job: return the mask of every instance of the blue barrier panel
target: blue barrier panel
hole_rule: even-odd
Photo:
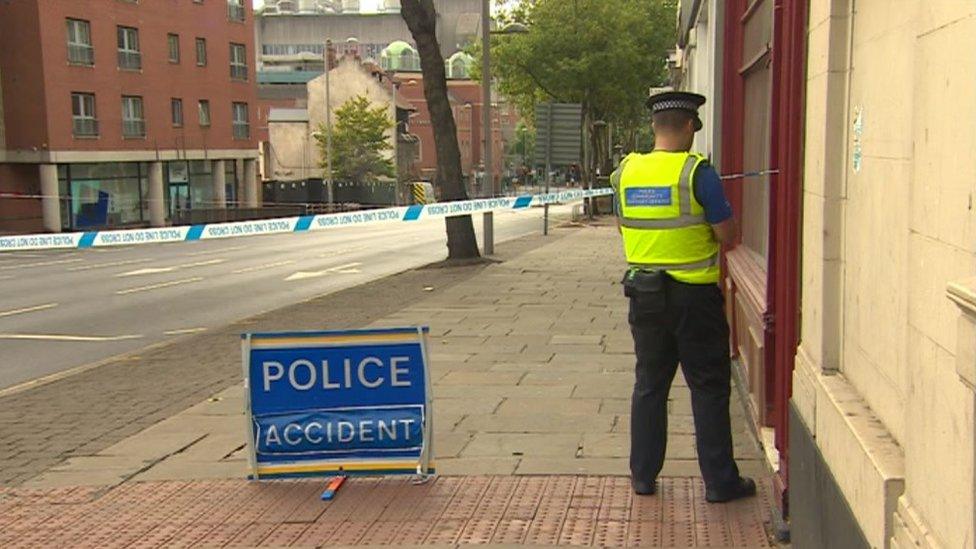
[[[347,331],[247,334],[242,336],[251,468],[253,478],[278,478],[348,474],[426,474],[431,472],[431,416],[426,346],[427,327]]]

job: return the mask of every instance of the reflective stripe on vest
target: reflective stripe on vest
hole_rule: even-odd
[[[621,226],[629,228],[646,229],[660,229],[679,228],[697,225],[705,223],[704,216],[696,215],[683,215],[677,218],[657,220],[626,218],[621,216]]]
[[[718,265],[718,253],[705,260],[691,263],[677,264],[648,264],[630,263],[629,266],[650,270],[692,270],[703,269],[716,266]]]

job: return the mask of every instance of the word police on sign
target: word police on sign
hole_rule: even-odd
[[[426,346],[427,327],[414,328],[321,332],[244,334],[243,341],[250,460],[254,479],[343,474],[426,474],[432,472],[430,460],[432,428]]]

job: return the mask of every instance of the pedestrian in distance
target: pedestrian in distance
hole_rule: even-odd
[[[655,143],[652,153],[627,155],[610,179],[616,191],[616,210],[628,266],[622,283],[629,302],[629,318],[636,354],[636,376],[632,399],[630,464],[633,490],[642,496],[656,493],[656,479],[664,464],[667,440],[667,404],[670,388],[679,363],[690,388],[698,458],[708,502],[723,502],[755,495],[755,481],[740,475],[734,458],[730,416],[731,370],[728,323],[725,316],[723,295],[718,285],[720,244],[733,245],[736,231],[732,210],[725,196],[718,174],[701,155],[690,152],[696,132],[703,128],[697,109],[707,101],[702,95],[683,92],[666,92],[649,97]]]

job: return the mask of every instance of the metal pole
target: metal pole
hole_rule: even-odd
[[[394,164],[395,172],[394,201],[396,206],[400,206],[400,169],[399,146],[399,128],[397,106],[397,100],[398,86],[391,71],[391,83],[393,87],[394,139]]]
[[[490,0],[482,0],[482,84],[483,102],[484,158],[485,173],[492,197],[497,195],[493,174],[493,156],[491,102],[490,42]],[[493,240],[494,236],[493,225],[493,212],[489,211],[483,214],[483,249],[484,255],[493,255]]]
[[[596,150],[589,146],[591,141],[587,138],[586,142],[589,153],[589,157],[587,161],[597,166],[600,164],[601,159],[596,158]],[[595,200],[591,195],[587,201],[588,219],[594,219],[594,212]],[[592,192],[594,176],[598,169],[591,170],[590,176],[587,179],[587,187]]]
[[[494,254],[494,250],[493,241],[494,237],[493,224],[493,212],[487,210],[483,215],[483,252],[486,257]]]
[[[329,207],[329,211],[333,211],[334,201],[334,191],[332,163],[332,133],[331,110],[330,69],[330,53],[332,45],[332,40],[326,40],[326,44],[324,56],[326,108],[326,142],[326,156],[327,170],[326,174],[327,194]]]
[[[553,117],[553,104],[549,103],[547,106],[548,129],[546,139],[546,162],[545,185],[545,194],[548,195],[550,191],[551,165],[551,155],[553,128],[552,129]],[[548,196],[546,196],[547,201],[544,206],[544,221],[543,234],[548,236],[549,228],[549,211]]]
[[[596,131],[596,125],[589,123],[591,114],[588,109],[583,119],[582,139],[583,157],[583,165],[581,169],[581,177],[586,177],[586,184],[581,179],[580,187],[592,188],[592,180],[595,173],[593,158],[594,154],[591,145],[591,141]],[[592,198],[587,198],[584,202],[585,207],[591,217],[593,203]],[[589,133],[586,128],[589,128]]]

